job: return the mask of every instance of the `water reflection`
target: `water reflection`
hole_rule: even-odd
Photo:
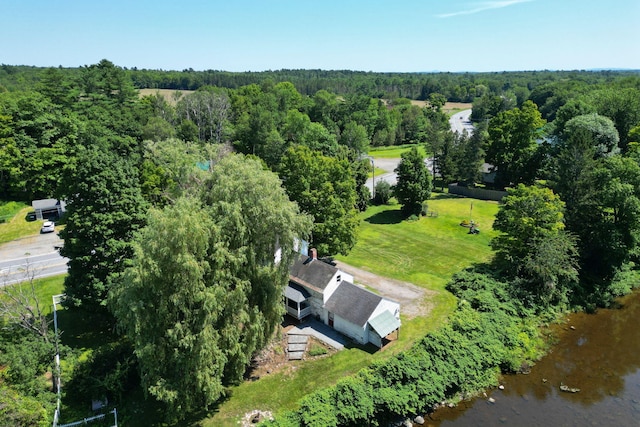
[[[495,398],[495,404],[488,403],[486,397],[463,403],[456,408],[443,410],[431,415],[428,426],[484,426],[501,425],[524,426],[580,426],[589,425],[612,426],[640,426],[640,322],[640,293],[636,292],[620,301],[619,307],[601,311],[592,315],[582,313],[571,315],[564,324],[555,328],[554,333],[559,339],[552,352],[536,364],[529,375],[508,376],[504,380],[505,389],[492,391],[489,397]],[[562,392],[559,388],[562,384],[581,390],[577,393]]]

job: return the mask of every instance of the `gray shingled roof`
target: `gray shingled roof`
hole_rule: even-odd
[[[32,203],[32,207],[37,210],[40,209],[45,209],[43,210],[52,209],[56,209],[58,204],[58,200],[56,199],[41,199],[39,200],[33,200]]]
[[[344,280],[325,304],[325,308],[329,311],[352,323],[360,326],[364,326],[382,299],[383,298],[363,288],[357,286]]]
[[[324,290],[338,269],[320,260],[313,260],[309,257],[300,254],[298,258],[290,270],[290,279],[303,285],[310,285],[319,289]]]
[[[304,301],[310,297],[310,293],[305,289],[301,286],[290,281],[288,285],[285,289],[285,297],[289,299],[299,303]]]

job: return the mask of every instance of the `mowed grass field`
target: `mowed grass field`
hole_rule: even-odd
[[[139,96],[142,97],[150,95],[154,95],[158,94],[165,98],[168,103],[175,106],[177,102],[176,97],[176,93],[179,93],[180,95],[178,99],[186,95],[195,92],[191,90],[184,90],[162,89],[139,89]]]
[[[443,110],[446,114],[450,116],[460,111],[472,108],[472,103],[450,102],[446,102],[443,108]],[[411,100],[411,105],[416,105],[422,108],[428,105],[428,101]]]
[[[44,221],[26,221],[27,214],[33,210],[31,206],[25,204],[20,202],[9,202],[0,206],[1,217],[6,218],[5,222],[0,223],[0,244],[9,242],[26,236],[38,234],[43,222]]]
[[[422,156],[426,157],[427,154],[424,145],[399,145],[401,146],[383,147],[377,147],[369,151],[368,155],[375,158],[394,159],[399,159],[402,153],[408,151],[413,147],[417,147],[419,152]]]
[[[404,317],[399,340],[382,351],[370,352],[357,348],[346,349],[328,358],[301,363],[295,362],[287,369],[232,388],[230,398],[220,404],[212,417],[202,421],[202,426],[236,426],[239,418],[254,409],[269,410],[277,414],[285,410],[294,409],[301,398],[317,389],[335,384],[340,379],[353,374],[377,360],[383,360],[408,347],[431,330],[438,328],[455,308],[456,300],[444,287],[453,274],[476,263],[487,262],[493,255],[488,243],[496,233],[490,229],[499,205],[495,202],[481,201],[441,194],[435,194],[429,202],[429,208],[437,213],[438,217],[423,217],[417,221],[402,221],[399,205],[373,206],[362,214],[358,242],[349,255],[336,258],[352,265],[388,277],[413,283],[428,290],[427,294],[429,311],[423,316],[410,319]],[[470,219],[470,212],[481,230],[479,235],[467,235],[468,229],[459,225],[461,221]]]

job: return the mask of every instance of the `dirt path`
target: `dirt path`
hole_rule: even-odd
[[[338,268],[354,276],[354,280],[357,284],[361,284],[373,289],[380,295],[401,304],[400,312],[409,319],[419,316],[427,316],[433,307],[432,299],[435,295],[434,291],[427,290],[410,283],[380,276],[368,271],[352,266],[340,261],[335,261]]]

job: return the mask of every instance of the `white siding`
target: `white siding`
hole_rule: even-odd
[[[324,312],[323,305],[322,294],[310,289],[306,288],[311,294],[308,300],[312,311],[313,316],[322,318],[323,310]]]
[[[324,290],[323,297],[323,304],[327,302],[327,301],[335,291],[340,283],[337,279],[342,276],[343,273],[342,273],[338,270],[332,277],[328,284],[327,285]]]
[[[382,339],[375,331],[370,328],[366,328],[368,329],[368,341],[374,345],[378,347],[382,347]]]
[[[400,319],[400,304],[383,298],[378,305],[371,315],[369,319],[374,318],[386,310],[392,314],[398,319]]]
[[[333,328],[339,332],[345,335],[362,344],[367,344],[367,334],[366,327],[361,327],[350,322],[344,319],[337,315],[334,315],[334,324]]]

